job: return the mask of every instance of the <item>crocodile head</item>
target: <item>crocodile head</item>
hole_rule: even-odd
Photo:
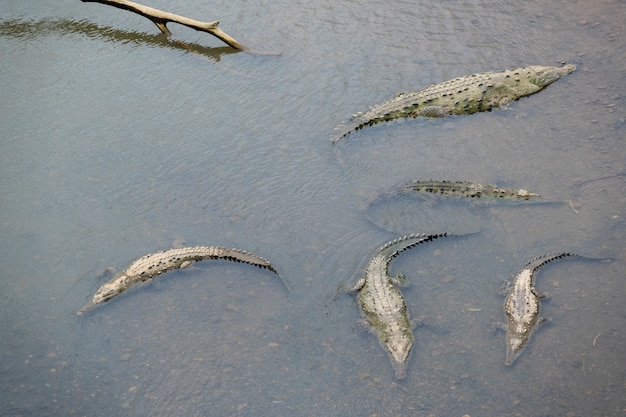
[[[76,313],[80,316],[93,308],[97,305],[101,303],[105,302],[109,300],[123,291],[118,280],[106,282],[101,288],[100,287],[90,301]]]
[[[505,366],[511,366],[517,358],[521,355],[523,351],[526,346],[529,339],[526,333],[515,333],[511,334],[507,334],[506,342],[506,351]]]
[[[400,380],[405,379],[407,375],[408,362],[414,343],[413,338],[407,334],[400,334],[392,337],[387,340],[384,345],[385,350],[389,353],[390,359],[397,379]]]
[[[123,281],[119,279],[112,280],[106,283],[99,288],[94,295],[92,299],[92,304],[95,305],[105,302],[124,291],[127,288],[123,285]]]
[[[575,71],[576,70],[576,66],[572,64],[568,64],[560,67],[532,66],[528,67],[534,74],[530,74],[530,82],[538,87],[543,88]]]

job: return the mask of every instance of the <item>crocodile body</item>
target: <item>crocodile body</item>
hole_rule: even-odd
[[[501,199],[528,200],[532,198],[539,198],[540,195],[524,189],[499,187],[495,185],[475,183],[466,181],[426,180],[419,180],[402,186],[396,190],[396,194],[403,194],[407,192],[418,192],[457,196],[475,198],[492,198]]]
[[[537,66],[530,66],[499,72],[485,72],[457,78],[438,84],[430,86],[416,92],[400,93],[394,98],[372,107],[369,111],[355,115],[352,121],[338,128],[341,133],[330,140],[336,142],[349,134],[366,126],[401,118],[430,117],[444,117],[452,115],[462,115],[491,110],[497,107],[503,106],[522,97],[536,93],[557,80],[571,73],[577,68],[570,64],[559,67]]]
[[[400,274],[396,277],[389,276],[389,266],[392,259],[404,250],[446,235],[441,234],[437,235],[408,235],[392,241],[384,245],[371,259],[366,267],[364,275],[351,290],[357,293],[357,299],[362,315],[370,328],[376,335],[382,348],[388,353],[397,379],[405,379],[407,372],[407,365],[414,343],[414,336],[405,299],[397,286],[404,280],[404,276]]]
[[[103,303],[120,294],[136,283],[150,280],[159,275],[175,269],[183,269],[189,266],[194,262],[210,259],[220,259],[251,264],[278,273],[266,259],[238,249],[232,249],[216,246],[196,246],[171,249],[146,255],[132,262],[130,266],[100,287],[96,292],[91,301],[78,312],[81,314],[99,304]]]
[[[536,271],[542,266],[554,260],[569,256],[578,256],[570,253],[562,253],[554,254],[548,253],[539,257],[531,259],[516,276],[507,295],[503,306],[506,322],[499,325],[506,331],[506,354],[505,365],[510,366],[523,352],[536,330],[546,319],[540,316],[541,300],[545,296],[537,290],[534,285]]]

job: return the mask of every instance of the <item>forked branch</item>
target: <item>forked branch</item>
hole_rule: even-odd
[[[83,2],[97,2],[133,12],[145,17],[152,21],[167,37],[172,34],[166,26],[167,23],[172,22],[183,25],[198,31],[206,32],[218,38],[233,48],[244,51],[248,51],[250,49],[227,34],[218,27],[220,21],[216,20],[211,22],[203,22],[159,10],[130,1],[124,0],[80,0]]]

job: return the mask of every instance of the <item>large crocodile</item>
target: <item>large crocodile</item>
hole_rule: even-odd
[[[471,114],[503,106],[522,97],[536,93],[557,80],[575,71],[576,65],[569,64],[561,67],[537,66],[530,66],[499,72],[485,72],[457,78],[413,92],[400,93],[394,98],[372,107],[367,112],[355,114],[350,122],[339,127],[340,133],[330,139],[335,143],[349,134],[366,126],[401,118],[416,117],[443,117],[451,115]]]
[[[172,270],[188,268],[193,262],[209,259],[221,259],[245,263],[268,269],[277,274],[275,270],[267,260],[243,250],[226,248],[217,246],[197,246],[176,248],[146,255],[132,262],[130,266],[100,287],[87,305],[77,312],[81,314],[99,304],[103,303],[120,294],[134,284],[140,282],[150,280],[157,276]]]
[[[371,329],[376,335],[382,348],[388,352],[397,380],[406,378],[408,360],[414,344],[414,336],[405,299],[397,286],[404,281],[404,277],[401,273],[394,277],[389,276],[389,265],[392,259],[400,253],[407,249],[422,243],[429,242],[440,237],[446,236],[446,234],[430,235],[419,235],[415,234],[401,237],[385,244],[371,259],[366,267],[364,275],[350,291],[357,292],[357,301],[365,320]]]
[[[506,331],[506,354],[505,365],[511,366],[521,354],[530,341],[535,331],[547,318],[540,317],[540,299],[545,297],[534,287],[535,274],[538,268],[554,260],[569,256],[579,256],[571,253],[547,254],[531,259],[526,264],[516,276],[505,299],[503,307],[507,323],[498,323],[498,327]]]

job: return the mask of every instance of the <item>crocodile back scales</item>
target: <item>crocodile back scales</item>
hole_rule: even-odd
[[[401,237],[391,241],[381,247],[370,260],[365,270],[364,276],[354,288],[358,291],[357,300],[362,314],[376,335],[381,346],[388,354],[398,380],[406,377],[408,360],[414,345],[414,338],[406,302],[402,294],[388,274],[389,265],[392,259],[402,252],[421,243],[425,243],[446,235],[447,234],[431,235],[414,234]]]
[[[278,275],[277,272],[267,260],[246,251],[215,246],[195,246],[170,249],[146,255],[132,262],[126,269],[104,284],[97,290],[89,303],[79,310],[77,314],[82,314],[97,305],[103,303],[120,294],[136,283],[148,280],[172,270],[185,268],[194,262],[209,259],[221,259],[249,264],[270,270]]]
[[[539,195],[524,189],[499,187],[495,185],[475,183],[467,181],[429,180],[420,180],[401,186],[396,193],[419,192],[475,198],[483,198],[522,199],[526,200],[532,198],[536,198],[540,197]]]
[[[505,105],[522,97],[536,93],[555,81],[567,75],[577,69],[573,64],[560,67],[530,66],[499,72],[484,72],[456,78],[437,84],[429,86],[419,91],[402,93],[387,101],[371,107],[368,111],[355,115],[351,121],[337,128],[341,132],[330,139],[334,142],[338,141],[349,134],[366,126],[400,118],[415,117],[443,117],[451,115],[460,115],[492,110],[493,108]]]
[[[180,268],[191,262],[209,259],[223,259],[233,261],[246,263],[271,270],[272,272],[276,272],[269,262],[263,258],[252,254],[246,251],[216,246],[197,246],[189,247],[175,248],[146,255],[132,262],[127,269],[123,271],[123,274],[132,277],[145,275],[153,277],[171,270]]]
[[[511,366],[526,348],[538,326],[546,320],[540,316],[541,304],[540,299],[545,296],[534,287],[535,274],[538,269],[548,263],[564,257],[577,255],[570,253],[562,253],[547,253],[541,256],[533,258],[527,262],[521,270],[516,274],[511,290],[505,299],[503,307],[506,319],[505,327],[506,333],[506,354],[505,365]]]

